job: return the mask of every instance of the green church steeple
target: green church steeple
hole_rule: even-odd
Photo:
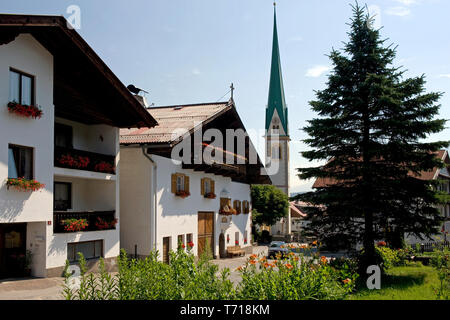
[[[286,105],[284,91],[281,67],[281,63],[278,40],[276,16],[276,8],[274,2],[274,19],[273,40],[272,55],[271,70],[269,91],[268,104],[266,110],[266,132],[269,131],[272,119],[276,110],[280,119],[280,121],[286,135],[289,136],[288,125],[288,110]]]

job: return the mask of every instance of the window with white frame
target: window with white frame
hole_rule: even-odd
[[[176,182],[176,190],[177,192],[184,191],[185,187],[185,176],[183,175],[177,175]]]

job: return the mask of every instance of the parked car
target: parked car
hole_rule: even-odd
[[[290,251],[289,249],[285,247],[286,245],[286,243],[282,241],[273,241],[269,244],[268,251],[268,258],[275,258],[278,253],[282,254],[282,256],[287,255]]]

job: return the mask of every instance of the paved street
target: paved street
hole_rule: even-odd
[[[15,280],[0,280],[0,300],[53,300],[62,299],[61,293],[61,285],[63,282],[63,278],[47,278],[43,279]]]

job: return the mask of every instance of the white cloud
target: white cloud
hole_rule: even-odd
[[[407,16],[411,14],[411,10],[408,8],[400,6],[396,6],[398,7],[393,7],[389,8],[384,12],[389,15],[400,16],[402,17]]]
[[[442,74],[438,76],[440,77],[438,78],[450,78],[450,74]]]
[[[311,77],[315,78],[319,77],[332,68],[328,67],[330,66],[318,65],[307,70],[306,77]]]

